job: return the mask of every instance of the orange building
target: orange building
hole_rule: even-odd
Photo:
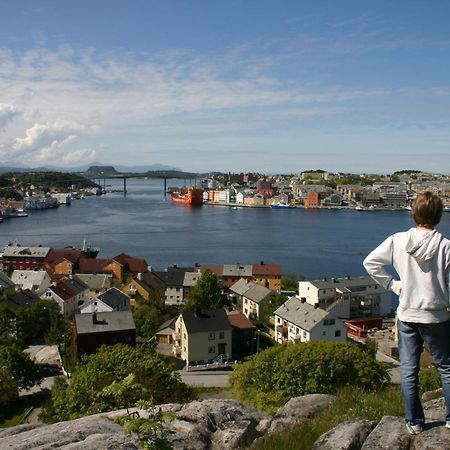
[[[305,206],[308,207],[317,207],[320,205],[319,196],[319,192],[309,191],[306,196],[305,202]]]

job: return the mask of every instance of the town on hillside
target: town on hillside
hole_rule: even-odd
[[[189,267],[172,266],[160,271],[154,270],[145,260],[123,253],[111,258],[99,258],[97,253],[75,248],[56,248],[10,244],[1,250],[0,305],[14,314],[26,310],[43,301],[49,302],[56,307],[68,325],[68,330],[58,338],[59,350],[66,353],[70,350],[73,360],[96,352],[102,345],[150,343],[161,353],[175,357],[186,370],[203,370],[231,365],[263,348],[292,342],[361,340],[377,329],[392,323],[393,295],[368,277],[324,278],[320,280],[300,280],[293,274],[283,278],[282,264],[261,261],[251,264],[193,265]],[[394,339],[389,339],[385,351],[390,353],[396,352]],[[58,356],[64,366],[68,354]],[[41,310],[42,314],[50,309],[47,305]]]
[[[410,209],[412,201],[418,193],[429,191],[440,195],[444,202],[446,210],[450,210],[450,176],[411,170],[398,171],[390,175],[334,173],[322,170],[304,171],[295,175],[277,175],[267,176],[256,173],[222,173],[198,174],[194,176],[196,185],[190,189],[183,187],[165,187],[175,202],[194,204],[210,204],[237,207],[297,208],[350,208],[359,210]],[[89,178],[91,171],[83,174],[74,174],[46,172],[30,174],[19,173],[15,174],[8,173],[0,175],[0,221],[12,217],[25,217],[31,210],[53,208],[63,205],[69,205],[72,199],[83,199],[89,195],[101,195],[111,191],[106,185],[107,175],[101,176],[97,174],[95,179]],[[114,169],[114,178],[124,177],[124,187],[126,178],[142,178],[143,174],[119,174]],[[158,173],[157,176],[166,180],[171,175]]]

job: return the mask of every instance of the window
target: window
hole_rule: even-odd
[[[209,334],[208,332],[208,340],[215,340],[215,334],[214,332],[210,332]]]
[[[225,335],[224,331],[220,331],[219,336],[220,339],[224,339]]]
[[[341,335],[341,331],[340,330],[336,330],[335,333],[335,337],[340,337]]]
[[[215,353],[215,347],[214,345],[212,346],[208,346],[208,353],[211,354]]]

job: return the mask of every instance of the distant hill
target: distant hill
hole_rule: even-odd
[[[88,168],[88,169],[85,173],[84,172],[85,176],[90,177],[90,178],[99,176],[102,177],[106,177],[116,175],[120,172],[117,172],[113,166],[92,166]]]

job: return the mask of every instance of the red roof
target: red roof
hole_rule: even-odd
[[[50,251],[45,259],[49,264],[55,263],[59,260],[63,258],[75,264],[80,259],[83,254],[81,250],[77,249],[67,248],[69,249],[57,249],[51,248]]]
[[[255,329],[256,327],[245,315],[238,311],[229,311],[231,312],[227,312],[228,319],[232,327],[238,328],[241,329]]]
[[[141,258],[135,258],[128,255],[124,253],[114,256],[113,260],[117,261],[123,266],[127,268],[130,272],[136,273],[140,273],[144,272],[148,269],[148,265],[145,259]]]
[[[200,265],[199,267],[199,271],[203,273],[205,270],[209,270],[213,272],[217,277],[222,277],[223,275],[223,265]]]
[[[253,276],[258,275],[264,275],[281,276],[282,274],[282,265],[278,264],[268,264],[262,263],[264,264],[253,264],[252,267],[252,272]]]
[[[92,258],[94,259],[86,258],[82,258],[79,262],[79,271],[82,273],[91,273],[102,272],[104,271],[104,267],[112,263],[113,261],[112,259],[98,258]]]

